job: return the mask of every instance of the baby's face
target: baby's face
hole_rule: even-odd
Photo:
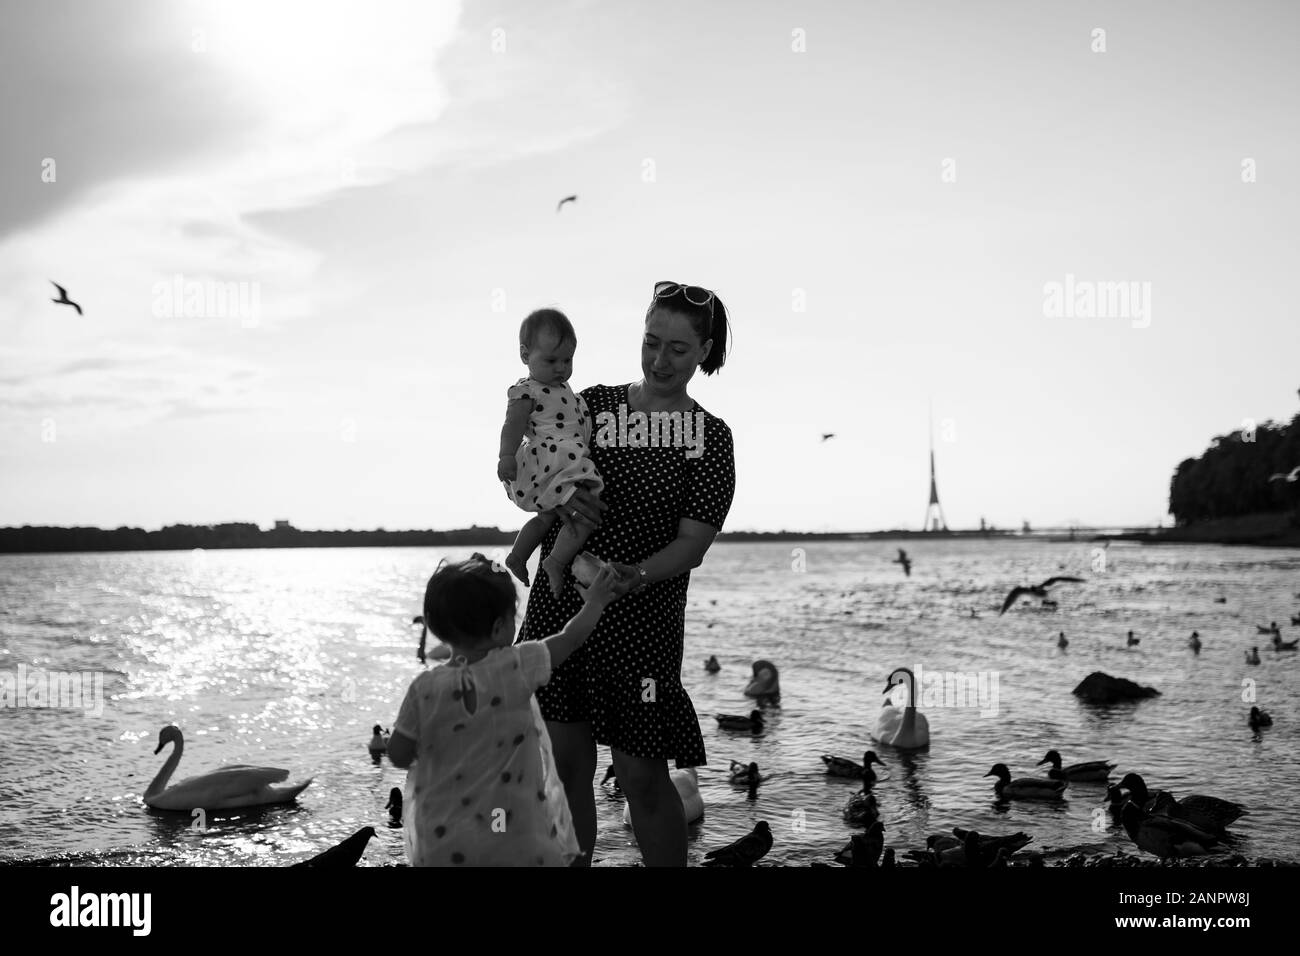
[[[572,373],[573,358],[577,343],[571,340],[561,343],[554,333],[546,330],[539,335],[532,349],[525,358],[531,378],[548,385],[559,385],[567,382]]]

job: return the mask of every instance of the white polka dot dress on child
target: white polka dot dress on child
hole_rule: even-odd
[[[554,764],[550,742],[533,691],[550,677],[550,651],[543,643],[497,648],[471,665],[462,659],[429,669],[411,682],[394,727],[416,743],[416,759],[408,771],[404,800],[403,836],[410,864],[416,866],[566,866],[580,853],[566,798]]]
[[[694,706],[681,683],[685,612],[690,571],[641,587],[610,604],[587,642],[568,657],[537,695],[543,716],[550,721],[591,723],[596,741],[636,757],[674,759],[679,768],[706,764],[703,740]],[[690,415],[703,414],[702,454],[691,458],[682,447],[626,443],[602,446],[599,417],[604,411],[617,417],[620,404],[628,404],[628,386],[597,386],[582,391],[596,436],[590,455],[604,480],[602,524],[588,539],[586,549],[605,560],[636,565],[664,548],[676,538],[680,519],[690,518],[721,529],[732,502],[735,480],[732,434],[726,423],[695,404]],[[519,641],[534,641],[558,632],[582,605],[570,570],[566,570],[564,588],[557,600],[546,587],[531,589]],[[543,542],[542,557],[550,553],[560,529],[558,522]]]
[[[579,483],[596,494],[604,484],[589,454],[591,422],[585,403],[566,383],[547,385],[530,378],[523,378],[507,390],[511,402],[527,396],[533,403],[527,433],[516,454],[516,479],[503,483],[509,498],[521,509],[532,512],[550,511],[566,503]]]

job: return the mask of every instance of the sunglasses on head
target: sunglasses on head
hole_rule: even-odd
[[[654,289],[654,296],[656,300],[670,298],[680,293],[688,303],[698,306],[709,306],[711,319],[713,312],[712,304],[714,299],[714,293],[701,287],[681,284],[669,281],[656,282]]]

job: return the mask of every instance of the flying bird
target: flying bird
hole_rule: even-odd
[[[1048,579],[1038,586],[1018,586],[1012,589],[1005,600],[999,614],[1003,614],[1022,596],[1027,595],[1037,597],[1044,600],[1048,600],[1048,589],[1060,583],[1084,583],[1084,579],[1068,576],[1056,576]]]
[[[890,562],[900,564],[905,572],[905,576],[910,577],[912,563],[905,550],[898,548],[899,557]]]
[[[836,433],[822,433],[822,441],[825,442],[831,438],[836,437]]]
[[[1276,473],[1270,476],[1269,481],[1273,481],[1284,480],[1290,483],[1294,483],[1300,480],[1300,466],[1297,466],[1288,473]]]
[[[80,316],[84,314],[79,304],[69,299],[66,291],[62,286],[50,280],[60,294],[60,298],[49,300],[57,304],[66,304],[74,307]]]
[[[561,199],[557,205],[556,212],[559,213],[562,207],[567,203],[576,201],[578,195],[570,195]]]

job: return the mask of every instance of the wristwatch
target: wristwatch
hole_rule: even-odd
[[[638,564],[634,566],[638,576],[638,582],[636,586],[633,590],[638,590],[648,584],[648,573],[642,565]]]

